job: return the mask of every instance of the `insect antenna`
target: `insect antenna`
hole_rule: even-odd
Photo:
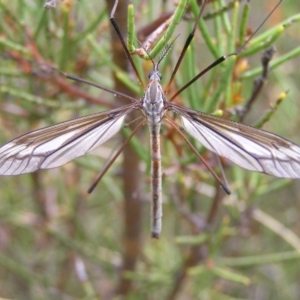
[[[138,41],[141,47],[145,52],[148,56],[148,57],[151,61],[153,65],[153,67],[154,69],[156,65],[157,65],[154,61],[150,53],[147,48],[146,49],[140,41]]]
[[[165,57],[166,57],[173,45],[178,36],[176,37],[175,37],[171,43],[166,45],[163,49],[160,55],[159,59],[157,63],[157,67],[161,62]]]

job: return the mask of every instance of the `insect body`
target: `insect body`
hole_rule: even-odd
[[[178,127],[167,115],[168,110],[178,114],[186,131],[204,146],[216,154],[227,158],[243,168],[283,178],[300,178],[300,147],[293,143],[275,134],[226,119],[183,107],[167,100],[163,89],[160,84],[161,76],[158,70],[162,57],[157,64],[153,63],[153,70],[149,75],[150,82],[142,98],[132,103],[116,109],[86,116],[27,133],[9,142],[0,148],[0,175],[16,175],[33,172],[38,170],[59,167],[95,149],[119,132],[124,122],[126,115],[135,110],[140,110],[143,114],[149,127],[150,133],[152,192],[152,222],[151,229],[153,237],[158,238],[161,231],[162,203],[162,180],[160,142],[160,129],[162,121],[165,120],[179,131]],[[229,55],[221,57],[198,75],[185,86],[189,85],[207,71],[227,58]],[[129,60],[131,56],[125,46],[124,40],[120,37],[121,42]],[[116,25],[111,17],[112,24],[118,32]],[[179,59],[175,71],[182,60]],[[169,99],[174,98],[182,89]]]

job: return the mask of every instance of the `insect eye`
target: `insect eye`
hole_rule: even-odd
[[[148,79],[152,79],[151,78],[154,73],[152,70],[148,75]]]

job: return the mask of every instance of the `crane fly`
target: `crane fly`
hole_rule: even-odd
[[[142,98],[120,108],[93,114],[54,125],[27,133],[7,143],[0,148],[0,175],[16,175],[33,172],[37,170],[55,168],[66,164],[74,159],[94,150],[121,130],[126,116],[133,111],[138,110],[145,116],[138,128],[147,122],[150,132],[152,192],[152,210],[151,225],[152,237],[158,238],[161,231],[162,205],[162,180],[160,142],[160,130],[163,119],[180,132],[180,130],[174,121],[168,117],[167,112],[174,112],[180,116],[184,130],[209,150],[223,157],[227,158],[242,168],[267,174],[282,178],[300,178],[300,147],[292,142],[275,134],[248,126],[231,120],[183,107],[171,101],[184,89],[213,67],[226,59],[229,55],[223,56],[199,74],[168,100],[166,98],[165,91],[160,84],[161,76],[159,72],[159,64],[168,51],[168,47],[157,63],[153,63],[153,69],[149,76],[149,83]],[[114,18],[114,14],[118,1],[116,1],[111,14],[111,21],[118,34],[126,55],[134,68],[134,64],[122,38]],[[194,26],[170,79],[169,86],[182,60],[184,54],[193,36],[196,26]],[[217,178],[227,193],[229,191],[219,178]],[[66,76],[72,79],[77,79],[72,76]],[[201,11],[196,22],[200,19]]]

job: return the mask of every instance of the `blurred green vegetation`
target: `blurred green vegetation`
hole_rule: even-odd
[[[132,144],[141,160],[139,164],[144,176],[139,183],[141,188],[137,192],[143,200],[143,215],[141,253],[135,253],[137,262],[134,270],[124,268],[124,204],[121,156],[111,167],[92,194],[86,192],[98,172],[121,142],[118,136],[99,148],[94,155],[87,155],[63,167],[26,175],[0,178],[0,297],[12,299],[114,299],[207,299],[300,299],[300,218],[299,181],[285,180],[243,170],[223,160],[232,195],[227,196],[183,141],[167,125],[162,131],[163,194],[164,200],[163,230],[160,240],[150,239],[150,170],[148,131],[146,126]],[[114,89],[114,71],[135,93],[141,90],[133,74],[121,71],[113,60],[111,54],[109,14],[104,3],[95,0],[83,1],[65,1],[54,9],[43,9],[43,1],[2,1],[0,7],[0,112],[1,144],[26,132],[83,115],[116,107],[119,100],[111,94],[92,87],[67,80],[55,68]],[[299,14],[300,4],[296,1],[284,0],[238,58],[231,57],[178,96],[176,101],[194,109],[211,112],[222,109],[225,116],[236,118],[237,107],[243,107],[253,91],[253,81],[261,72],[260,57],[271,39],[277,50],[269,76],[244,123],[254,124],[270,111],[282,93],[289,92],[263,128],[288,138],[299,144],[299,56]],[[219,56],[233,51],[262,23],[277,1],[251,1],[248,18],[244,0],[233,8],[223,9],[230,1],[216,0],[207,4],[201,26],[201,34],[197,32],[168,95],[172,94]],[[175,37],[179,34],[170,53],[162,63],[163,85],[167,82],[187,36],[192,28],[196,4],[188,11],[175,29]],[[136,32],[160,17],[160,11],[174,12],[175,8],[170,0],[166,7],[157,1],[133,1]],[[195,144],[211,166],[220,172],[214,156]],[[151,70],[151,63],[134,56],[145,75]],[[121,276],[132,283],[126,292],[118,293]],[[208,33],[205,38],[205,25]]]

